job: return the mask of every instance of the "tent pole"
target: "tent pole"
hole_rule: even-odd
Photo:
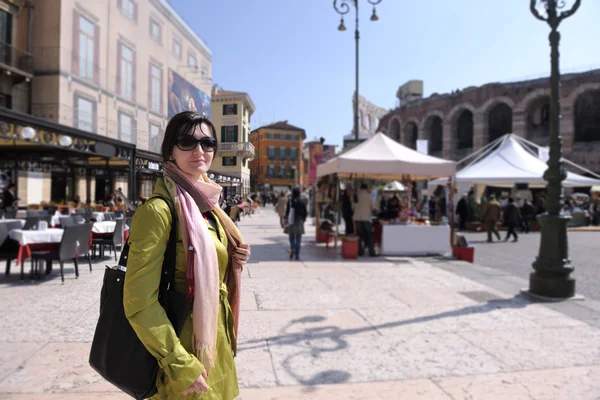
[[[482,152],[484,152],[498,143],[503,138],[499,138],[488,144],[487,145],[456,162],[457,166],[458,165],[470,159],[475,157],[477,155]],[[472,162],[468,164],[471,166]]]
[[[492,152],[490,151],[492,151],[490,146],[498,144],[499,141],[501,143],[500,144],[504,142],[507,136],[502,136],[504,137],[500,138],[493,142],[488,145],[488,146],[484,147],[484,149],[488,148],[485,152],[481,152],[481,154],[474,160],[464,167],[462,169],[467,168],[476,163],[480,160],[484,158]]]

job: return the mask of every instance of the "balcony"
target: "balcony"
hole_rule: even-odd
[[[247,142],[239,142],[235,143],[221,143],[219,146],[219,152],[224,153],[232,153],[230,152],[240,153],[243,158],[253,159],[255,155],[255,148],[251,143]]]
[[[22,81],[26,78],[31,78],[33,73],[33,55],[24,51],[17,49],[10,44],[2,41],[0,41],[0,68],[16,74]]]

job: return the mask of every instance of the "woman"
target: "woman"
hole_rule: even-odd
[[[285,213],[285,219],[288,223],[287,232],[289,236],[290,245],[291,249],[289,257],[291,259],[299,260],[300,249],[301,245],[301,238],[304,233],[304,225],[307,215],[307,208],[305,202],[301,197],[299,188],[294,188],[292,191],[292,198],[288,201]],[[290,216],[292,216],[293,220],[290,220]]]
[[[172,219],[169,207],[163,199],[152,197],[137,210],[132,221],[129,240],[130,248],[124,291],[124,304],[126,315],[136,333],[147,349],[156,357],[160,367],[157,383],[158,392],[152,399],[234,399],[239,393],[235,365],[237,313],[239,305],[239,284],[241,267],[250,257],[250,249],[233,223],[218,205],[221,187],[208,179],[206,174],[210,167],[217,147],[216,132],[213,123],[196,113],[186,111],[174,116],[167,126],[162,147],[162,155],[164,162],[164,178],[157,181],[154,193],[170,199],[175,210],[178,221],[175,289],[193,299],[192,309],[178,338],[157,297],[163,260],[171,227]]]
[[[276,213],[279,215],[280,219],[280,223],[281,227],[284,227],[284,219],[286,211],[286,208],[288,201],[287,197],[284,191],[282,191],[278,200],[277,201],[275,208]]]

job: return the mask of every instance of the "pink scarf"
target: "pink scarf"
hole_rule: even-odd
[[[192,341],[196,355],[208,372],[213,368],[217,357],[216,350],[217,330],[219,311],[220,281],[218,259],[215,244],[202,214],[216,209],[222,188],[214,182],[193,181],[186,175],[172,162],[167,162],[164,167],[165,182],[170,193],[175,202],[184,247],[187,251],[186,278],[186,295],[193,300],[192,320],[193,328],[193,334]]]

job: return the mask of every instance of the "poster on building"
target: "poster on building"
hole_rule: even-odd
[[[168,77],[168,117],[171,118],[178,113],[184,111],[192,111],[197,112],[207,117],[210,117],[210,108],[211,104],[209,96],[194,86],[174,71],[169,68]]]

